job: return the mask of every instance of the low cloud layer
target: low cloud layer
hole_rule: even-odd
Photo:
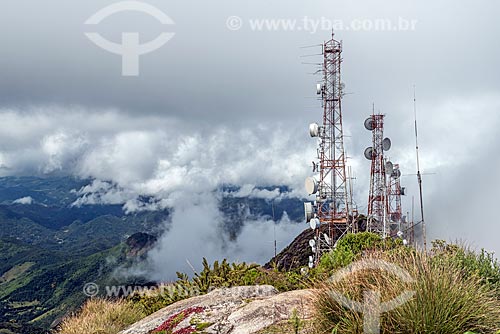
[[[386,114],[386,135],[392,138],[391,160],[401,165],[403,186],[409,188],[403,210],[411,213],[411,197],[418,199],[413,132],[412,84],[417,85],[421,163],[424,174],[425,209],[430,238],[459,239],[500,252],[494,236],[500,233],[495,212],[496,190],[500,184],[498,151],[500,114],[498,63],[500,48],[498,43],[497,2],[480,0],[472,6],[461,6],[450,0],[431,3],[387,0],[382,3],[370,0],[329,2],[269,1],[256,0],[243,7],[234,1],[224,0],[218,4],[194,0],[179,2],[152,0],[146,1],[168,14],[177,23],[171,28],[177,35],[159,51],[141,57],[141,77],[121,77],[119,57],[96,47],[83,34],[89,27],[82,23],[113,0],[92,0],[69,5],[61,0],[33,1],[6,1],[0,27],[13,33],[0,35],[3,52],[0,63],[0,175],[73,175],[96,180],[78,193],[79,198],[73,205],[108,203],[122,204],[126,212],[172,207],[175,215],[170,234],[186,241],[196,231],[194,246],[188,248],[165,235],[152,259],[162,277],[170,270],[169,263],[184,268],[185,259],[196,262],[203,253],[215,258],[227,254],[236,259],[264,259],[265,240],[253,235],[269,235],[272,225],[264,221],[248,222],[236,245],[231,245],[219,233],[220,215],[216,209],[217,195],[213,191],[224,184],[241,186],[236,195],[274,199],[280,196],[275,190],[264,190],[255,186],[286,185],[293,190],[287,196],[303,197],[303,179],[311,173],[310,166],[316,151],[316,142],[307,135],[308,122],[320,122],[322,109],[314,99],[317,77],[307,75],[316,68],[301,62],[317,62],[319,58],[301,57],[317,51],[302,46],[318,44],[330,37],[331,31],[252,31],[247,21],[253,18],[325,19],[351,21],[355,19],[396,19],[400,17],[417,21],[416,30],[403,32],[336,31],[336,37],[344,42],[342,78],[346,85],[343,103],[346,149],[355,179],[354,194],[360,212],[366,211],[370,163],[361,155],[372,139],[362,125],[375,102],[376,110]],[[94,28],[111,41],[119,41],[122,31],[140,31],[141,41],[155,39],[161,28],[156,21],[139,13],[122,13]],[[240,31],[227,30],[226,19],[236,14],[245,22]],[[296,231],[284,221],[279,225],[286,241]]]
[[[307,227],[305,224],[298,224],[289,221],[285,214],[277,223],[266,219],[256,219],[246,220],[243,229],[236,240],[229,240],[228,236],[224,233],[222,224],[224,217],[219,210],[217,197],[215,193],[205,193],[200,194],[186,193],[176,198],[171,224],[168,231],[160,239],[157,246],[150,252],[148,258],[150,266],[146,272],[152,275],[152,279],[161,280],[175,279],[175,270],[191,274],[195,271],[201,270],[201,260],[204,256],[210,262],[226,258],[232,261],[264,264],[274,256],[274,235],[276,234],[278,250],[282,249]]]
[[[55,106],[24,112],[20,110],[1,110],[0,115],[0,135],[3,144],[0,153],[1,172],[4,176],[24,174],[49,175],[60,173],[96,179],[92,184],[78,191],[79,198],[73,205],[98,204],[122,204],[126,212],[174,208],[177,222],[184,216],[188,222],[172,225],[172,233],[183,235],[199,222],[197,215],[206,217],[206,229],[198,228],[201,237],[219,241],[211,246],[200,239],[200,254],[224,254],[231,247],[223,237],[216,238],[220,222],[212,193],[225,183],[241,187],[232,195],[276,199],[281,196],[277,190],[256,188],[260,186],[284,185],[292,188],[288,196],[303,197],[303,179],[310,174],[310,165],[315,153],[315,140],[308,137],[306,129],[292,120],[266,125],[252,124],[236,126],[219,125],[209,127],[176,119],[147,116],[132,117],[115,110],[86,111],[83,107],[70,109]],[[500,139],[498,135],[500,100],[491,94],[472,97],[449,99],[433,104],[419,101],[421,169],[424,173],[424,197],[429,238],[462,239],[475,246],[500,251],[493,237],[498,231],[494,203],[500,179],[495,171],[500,165],[495,148]],[[411,215],[411,197],[415,197],[415,220],[419,220],[414,147],[412,106],[411,102],[397,107],[405,113],[386,113],[386,135],[392,138],[393,146],[389,154],[393,162],[400,163],[403,174],[402,184],[408,188],[408,194],[403,201],[403,210]],[[368,113],[346,114],[346,148],[355,178],[354,190],[355,199],[361,212],[365,212],[369,175],[369,162],[362,157],[363,148],[370,145],[370,134],[361,125]],[[242,254],[242,260],[251,253],[231,251],[226,254]],[[154,199],[148,201],[140,200],[141,196]],[[246,242],[242,234],[239,245]],[[256,223],[248,226],[264,226]]]

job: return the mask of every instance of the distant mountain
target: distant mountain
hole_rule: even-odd
[[[69,256],[64,252],[50,251],[15,240],[0,240],[0,247],[2,270],[2,280],[0,284],[0,322],[14,321],[20,324],[30,323],[47,329],[56,318],[78,307],[87,297],[81,292],[85,283],[92,282],[103,285],[120,283],[124,282],[114,282],[111,275],[117,264],[125,263],[126,258],[123,244],[88,256]]]
[[[0,329],[8,326],[11,333],[41,333],[66,313],[78,307],[87,297],[81,292],[85,283],[92,282],[102,285],[112,284],[149,283],[139,278],[134,278],[134,282],[114,274],[117,267],[126,266],[142,259],[160,235],[167,232],[172,212],[168,209],[157,211],[144,211],[126,214],[121,205],[96,204],[76,206],[72,205],[81,196],[79,190],[92,184],[93,180],[83,180],[70,177],[8,177],[0,179]],[[228,185],[221,187],[219,207],[224,217],[223,226],[230,237],[236,238],[243,228],[245,221],[262,218],[279,220],[285,211],[291,221],[302,222],[302,200],[287,197],[290,190],[284,186],[256,187],[256,192],[249,194],[242,191],[240,187]],[[154,199],[141,197],[137,200],[150,201]]]

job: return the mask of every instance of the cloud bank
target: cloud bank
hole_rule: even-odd
[[[0,35],[3,52],[0,62],[0,176],[68,174],[97,180],[79,192],[75,205],[107,203],[122,204],[127,212],[175,207],[172,234],[184,238],[194,225],[201,231],[195,247],[204,247],[207,254],[223,254],[232,247],[217,234],[219,219],[214,191],[222,184],[242,186],[236,195],[278,200],[278,192],[254,186],[288,185],[292,190],[291,196],[303,197],[302,184],[315,153],[315,141],[308,138],[307,123],[320,120],[321,108],[313,98],[317,78],[308,75],[315,67],[300,65],[308,51],[300,47],[320,43],[329,37],[331,31],[269,31],[255,32],[247,26],[236,32],[225,27],[227,17],[237,14],[246,22],[252,18],[322,18],[343,20],[405,17],[419,21],[414,32],[338,31],[336,36],[344,42],[342,78],[346,85],[343,107],[347,154],[355,177],[354,197],[362,213],[366,208],[370,164],[361,156],[371,137],[362,125],[374,102],[377,110],[386,113],[386,135],[392,138],[391,160],[400,164],[409,196],[404,199],[404,211],[411,211],[411,195],[417,196],[413,133],[412,85],[417,84],[422,171],[437,174],[424,175],[425,206],[430,237],[465,240],[500,252],[494,236],[500,233],[495,212],[499,181],[497,156],[500,77],[497,73],[500,48],[496,40],[500,31],[496,16],[500,3],[482,0],[473,6],[461,6],[450,0],[431,3],[387,0],[382,4],[370,0],[329,2],[273,1],[256,0],[243,7],[233,1],[211,2],[188,0],[182,2],[148,1],[173,18],[176,37],[162,49],[141,58],[141,77],[121,78],[119,57],[100,50],[86,40],[84,21],[111,1],[93,0],[70,5],[58,0],[39,1],[6,1],[0,27],[15,33]],[[127,13],[96,28],[107,38],[118,42],[122,31],[139,31],[143,40],[155,39],[160,27],[147,17]],[[249,237],[269,224],[253,224],[253,231],[244,231]],[[172,252],[172,238],[162,242],[165,253]],[[251,236],[237,244],[253,243],[267,249]],[[171,263],[184,263],[171,254],[165,255]],[[160,255],[152,262],[166,267]],[[245,254],[258,254],[257,246]],[[218,240],[213,245],[205,240]],[[181,244],[176,248],[186,252]]]

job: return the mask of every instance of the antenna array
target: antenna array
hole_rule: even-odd
[[[341,81],[342,43],[334,39],[332,34],[332,39],[322,45],[323,62],[322,67],[322,82],[317,85],[316,92],[321,101],[323,109],[323,118],[321,124],[313,123],[309,126],[310,137],[318,137],[317,161],[313,161],[313,170],[314,176],[306,179],[305,187],[309,195],[316,195],[316,199],[313,203],[305,202],[305,216],[311,227],[316,231],[314,240],[310,244],[314,255],[310,257],[309,266],[312,267],[317,264],[322,254],[332,249],[335,242],[350,229],[350,209],[348,179],[346,175],[346,157],[344,147],[344,138],[342,122],[342,109],[343,85]]]

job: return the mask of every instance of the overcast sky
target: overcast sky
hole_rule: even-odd
[[[321,43],[330,37],[330,29],[312,30],[301,24],[305,18],[319,22],[342,22],[347,29],[337,29],[336,36],[344,46],[342,75],[347,94],[343,102],[346,148],[356,175],[355,192],[362,209],[366,204],[369,162],[362,157],[363,149],[370,144],[370,134],[361,126],[375,102],[376,110],[386,114],[386,135],[392,138],[391,160],[401,163],[403,174],[415,174],[412,87],[416,84],[422,171],[434,174],[424,176],[425,207],[430,238],[464,239],[474,246],[500,251],[496,237],[500,232],[495,210],[500,184],[499,132],[500,84],[499,2],[490,0],[468,1],[347,0],[339,1],[192,1],[145,1],[169,16],[176,24],[164,25],[144,13],[130,12],[118,13],[93,26],[83,24],[89,17],[114,1],[63,1],[3,0],[0,15],[0,75],[0,162],[2,175],[27,174],[45,174],[58,171],[116,182],[132,193],[157,195],[174,203],[173,194],[180,191],[207,192],[221,183],[248,184],[287,184],[300,191],[315,153],[315,141],[308,137],[307,124],[321,119],[321,110],[315,99],[315,67],[301,62],[315,62],[318,58],[300,57],[318,51],[302,47]],[[97,32],[110,41],[121,42],[121,32],[139,32],[141,44],[153,40],[164,31],[176,33],[174,37],[158,50],[140,57],[140,76],[122,77],[121,57],[99,48],[85,36],[84,32]],[[413,21],[415,29],[402,29],[398,31],[352,30],[353,21],[374,22],[380,18],[394,23]],[[252,24],[258,19],[285,19],[298,21],[294,29],[252,29]],[[402,183],[410,189],[403,210],[410,211],[411,195],[417,196],[415,176],[405,176]],[[241,18],[241,30],[228,29],[228,17]]]

